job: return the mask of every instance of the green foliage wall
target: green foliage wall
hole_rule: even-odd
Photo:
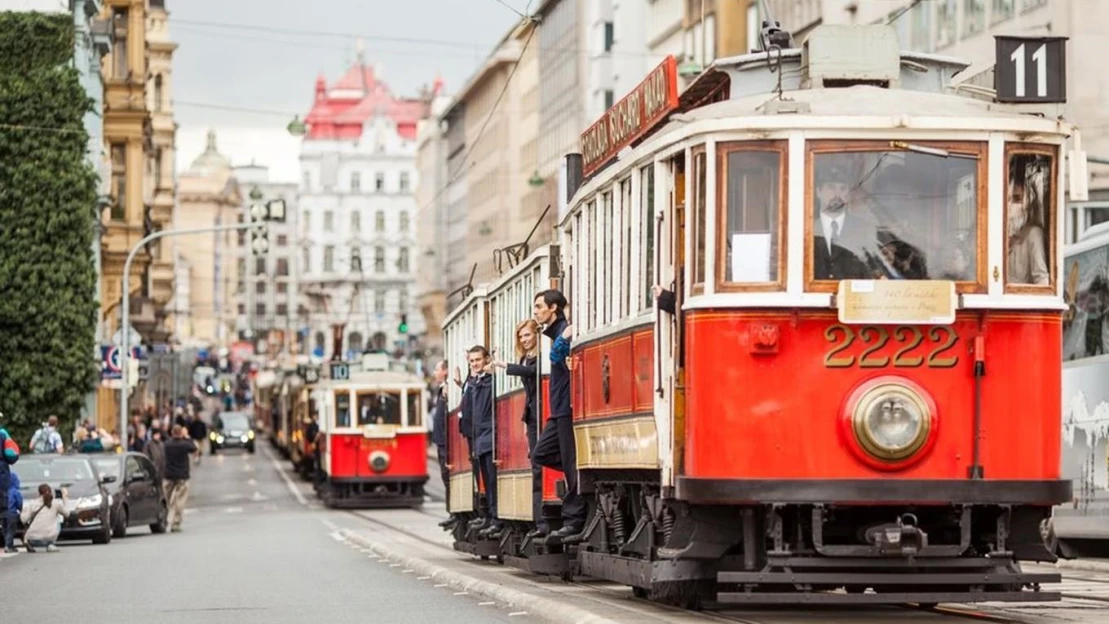
[[[86,96],[73,63],[74,30],[71,16],[3,11],[0,15],[0,411],[5,415],[0,425],[6,427],[21,445],[27,445],[33,431],[51,414],[57,415],[67,431],[78,418],[85,396],[97,379],[94,352],[97,308],[95,264],[91,249],[97,188],[96,173],[86,159],[88,136],[82,123],[93,102]]]

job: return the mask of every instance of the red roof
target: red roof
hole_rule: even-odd
[[[364,122],[379,113],[386,115],[397,124],[398,132],[404,139],[415,139],[417,122],[428,114],[428,101],[417,99],[394,97],[385,83],[377,79],[372,67],[357,62],[346,71],[345,75],[328,88],[324,76],[318,76],[315,87],[315,101],[305,121],[308,127],[306,139],[335,140],[350,140],[360,138]],[[437,78],[434,88],[436,92],[442,88],[441,80]]]

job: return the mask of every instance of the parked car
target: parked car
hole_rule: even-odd
[[[167,527],[168,507],[161,480],[152,461],[143,453],[129,452],[118,454],[90,455],[92,462],[101,475],[115,477],[106,487],[112,498],[111,516],[113,537],[124,538],[131,527],[149,526],[151,532],[157,534],[164,533]]]
[[[96,544],[108,544],[112,539],[111,518],[111,507],[114,499],[106,487],[117,480],[117,476],[101,474],[88,455],[32,455],[23,456],[12,468],[19,476],[24,500],[38,499],[38,487],[44,483],[49,484],[58,493],[65,490],[67,515],[59,535],[59,540],[90,539]]]
[[[244,448],[251,453],[255,453],[255,432],[252,413],[245,411],[225,411],[220,413],[214,418],[209,436],[210,442],[210,453],[215,455],[218,450],[228,448]]]

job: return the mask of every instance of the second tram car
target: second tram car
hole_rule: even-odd
[[[570,300],[573,413],[581,493],[589,505],[589,520],[582,533],[561,543],[572,572],[631,585],[638,595],[678,603],[913,603],[1059,600],[1059,593],[1039,589],[1060,575],[1022,572],[1024,561],[1054,561],[1040,531],[1053,506],[1071,501],[1071,482],[1060,477],[1060,349],[1063,326],[1061,205],[1064,199],[1064,148],[1074,128],[1039,109],[1032,113],[951,83],[969,65],[946,57],[900,51],[893,28],[821,26],[799,50],[778,44],[768,51],[717,61],[678,97],[675,61],[669,58],[582,136],[582,154],[568,157],[568,200],[557,241],[565,274],[553,276]],[[448,354],[462,354],[471,343],[489,345],[516,323],[488,313],[488,293],[478,289],[445,319]],[[479,490],[465,456],[452,451],[451,510],[472,513]],[[673,295],[665,312],[651,295],[656,283]],[[520,452],[521,440],[508,436],[499,458]]]
[[[428,396],[423,378],[408,372],[389,370],[387,357],[377,358],[365,356],[362,370],[351,370],[349,380],[325,379],[310,387],[306,403],[302,403],[302,408],[315,404],[323,437],[321,448],[321,475],[315,480],[315,489],[326,506],[343,508],[368,507],[421,506],[424,500],[424,487],[428,479],[427,462],[427,430],[423,419]]]

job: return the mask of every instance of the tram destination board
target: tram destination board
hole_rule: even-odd
[[[996,36],[995,80],[996,100],[1003,103],[1066,103],[1066,37],[1043,37],[1039,38]]]

